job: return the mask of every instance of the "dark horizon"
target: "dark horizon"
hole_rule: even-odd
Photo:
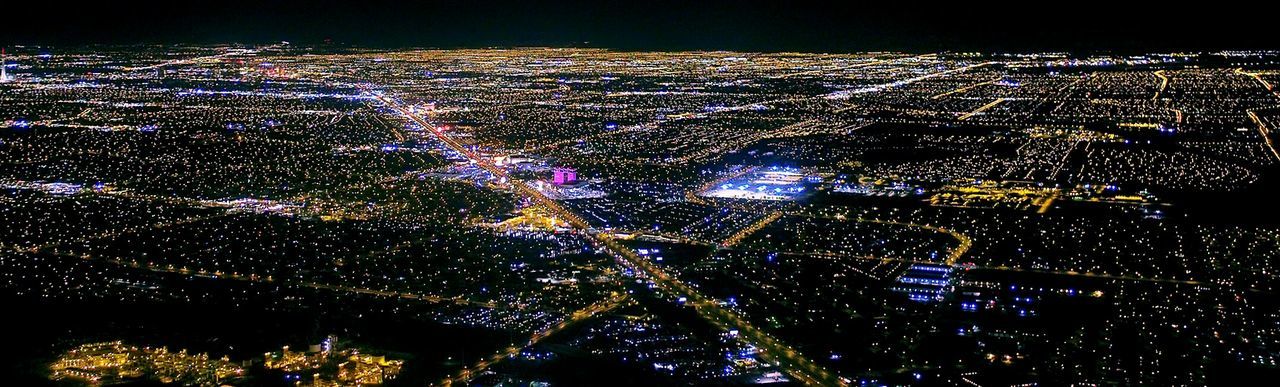
[[[52,4],[24,5],[8,12],[7,25],[0,33],[0,45],[57,45],[159,43],[260,43],[282,41],[301,43],[332,43],[384,48],[415,47],[501,47],[524,46],[593,47],[626,50],[722,50],[756,52],[955,51],[1012,52],[1059,51],[1081,52],[1186,51],[1233,49],[1280,49],[1269,32],[1264,15],[1225,5],[1210,10],[1122,9],[1101,4],[1063,4],[1056,8],[976,6],[866,5],[823,1],[771,2],[756,1],[687,3],[662,1],[619,4],[559,2],[492,2],[427,1],[408,4],[357,4],[325,0],[307,3],[280,1],[263,4],[233,1],[210,4],[179,4],[149,1],[63,6]]]

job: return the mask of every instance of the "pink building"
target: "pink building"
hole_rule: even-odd
[[[558,185],[572,184],[572,183],[576,182],[576,171],[575,169],[564,167],[553,169],[553,184]]]

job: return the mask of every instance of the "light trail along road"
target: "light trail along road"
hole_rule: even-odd
[[[817,386],[846,386],[848,382],[803,356],[797,351],[750,324],[735,313],[722,307],[717,300],[700,294],[693,288],[674,278],[604,233],[598,233],[579,216],[518,179],[512,179],[505,170],[498,167],[491,161],[473,152],[452,139],[401,103],[381,95],[375,95],[377,100],[418,124],[451,149],[464,155],[476,165],[509,182],[515,191],[530,198],[538,205],[557,215],[577,230],[584,233],[597,245],[603,247],[622,263],[642,274],[664,292],[684,296],[687,303],[702,317],[721,329],[737,331],[740,338],[756,347],[762,360],[776,363],[793,379],[806,385]]]

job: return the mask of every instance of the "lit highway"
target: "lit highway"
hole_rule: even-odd
[[[694,289],[667,274],[656,266],[606,235],[592,232],[592,227],[578,216],[536,190],[529,187],[521,181],[510,178],[506,171],[465,148],[403,105],[379,94],[378,100],[425,128],[435,137],[457,152],[466,155],[473,163],[510,182],[516,190],[559,216],[580,231],[584,232],[628,266],[638,270],[661,289],[672,294],[685,296],[689,304],[704,318],[725,330],[736,329],[744,340],[750,342],[760,349],[761,359],[776,362],[796,380],[807,385],[844,385],[848,383],[824,368],[810,361],[797,351],[751,325],[742,318],[720,306],[718,302],[702,295]]]

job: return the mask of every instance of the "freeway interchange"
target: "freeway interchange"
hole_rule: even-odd
[[[579,216],[518,179],[513,178],[503,169],[460,144],[400,102],[379,94],[376,99],[427,130],[433,136],[451,149],[464,155],[473,163],[501,179],[509,181],[513,190],[533,200],[535,204],[562,218],[577,231],[582,232],[596,245],[605,249],[623,265],[631,268],[665,292],[685,297],[688,303],[700,316],[725,331],[736,331],[739,337],[757,348],[762,359],[773,362],[781,367],[792,378],[806,385],[820,386],[833,385],[842,386],[849,382],[806,358],[801,353],[750,324],[735,313],[723,307],[715,300],[700,293],[662,270],[606,234],[597,232]]]

